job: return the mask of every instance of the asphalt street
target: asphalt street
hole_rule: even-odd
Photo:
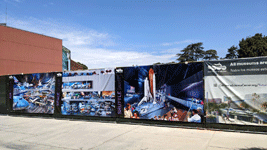
[[[180,128],[162,127],[138,125],[118,124],[113,122],[109,123],[84,121],[77,120],[38,118],[17,116],[0,115],[0,150],[12,150],[16,149],[21,150],[47,150],[59,149],[94,150],[115,150],[119,149],[123,150],[127,149],[136,150],[157,150],[168,149],[179,150],[183,149],[188,150],[192,149],[197,150],[233,150],[260,150],[267,149],[267,134],[258,134],[233,132],[217,131]]]

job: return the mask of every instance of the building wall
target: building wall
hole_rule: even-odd
[[[62,48],[62,71],[69,71],[70,69],[70,55],[71,51],[64,46]]]
[[[68,56],[67,52],[63,50],[62,53],[62,69],[63,71],[66,70],[68,71]]]
[[[72,60],[71,61],[71,69],[72,71],[79,70],[83,70],[83,67],[79,64],[76,62]]]
[[[42,35],[5,26],[0,26],[0,76],[2,75],[26,73],[48,72],[55,71],[62,71],[62,40]]]

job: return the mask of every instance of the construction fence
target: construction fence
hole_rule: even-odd
[[[227,129],[240,130],[267,131],[267,58],[265,57],[199,62],[171,64],[125,67],[95,69],[76,71],[43,73],[23,74],[4,76],[0,76],[0,112],[9,114],[49,116],[49,117],[76,118],[99,120],[110,120],[120,122],[140,123],[179,126]]]

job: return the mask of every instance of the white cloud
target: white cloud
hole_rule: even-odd
[[[107,49],[103,49],[95,48],[97,49],[85,48],[78,49],[76,54],[75,52],[72,56],[75,61],[80,61],[84,63],[90,68],[94,68],[113,67],[129,66],[136,65],[150,65],[157,62],[165,63],[170,62],[175,60],[174,55],[172,54],[157,55],[153,55],[148,53],[140,52],[132,52],[134,51],[129,52],[125,51],[120,51]],[[76,48],[71,48],[74,49]]]
[[[99,46],[114,46],[113,37],[106,33],[97,32],[97,31],[90,29],[80,29],[76,27],[74,26],[76,25],[66,25],[63,23],[58,22],[50,19],[44,20],[40,20],[32,17],[21,19],[17,19],[12,17],[8,17],[7,25],[13,27],[45,35],[50,36],[61,39],[63,39],[63,42],[66,43],[71,46],[74,45],[78,46],[81,45],[85,45],[94,47]],[[4,18],[5,17],[0,17],[0,18]]]
[[[169,42],[162,43],[161,46],[169,46],[181,44],[192,43],[196,42],[198,40],[185,40],[183,41]]]
[[[121,66],[144,65],[149,65],[158,62],[165,63],[170,62],[175,60],[175,55],[172,53],[159,53],[159,54],[143,52],[131,51],[118,50],[110,48],[116,46],[122,49],[119,44],[118,46],[115,42],[116,38],[108,33],[100,32],[77,25],[59,22],[51,19],[43,20],[37,19],[32,17],[19,19],[17,18],[8,16],[8,21],[7,25],[13,27],[53,37],[58,38],[63,40],[63,45],[72,51],[71,56],[73,60],[86,64],[90,68],[117,67]],[[3,18],[0,14],[0,18]]]

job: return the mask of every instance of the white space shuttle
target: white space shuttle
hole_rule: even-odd
[[[152,68],[149,71],[149,80],[148,80],[148,77],[145,78],[144,83],[144,96],[138,104],[139,107],[143,102],[145,102],[153,101],[153,104],[156,104],[156,83],[155,74]],[[151,80],[150,81],[150,82],[148,81]]]

